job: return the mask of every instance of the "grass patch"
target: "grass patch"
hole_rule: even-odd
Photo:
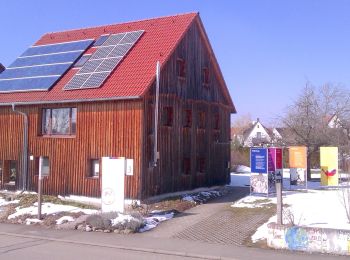
[[[251,240],[251,236],[256,232],[257,228],[266,222],[271,217],[276,214],[276,205],[272,203],[269,203],[252,208],[248,207],[231,207],[231,210],[235,216],[237,223],[248,223],[245,225],[239,226],[236,228],[240,229],[245,238],[242,242],[242,245],[258,247],[265,248],[266,246],[266,241],[257,241],[257,243],[253,243]]]

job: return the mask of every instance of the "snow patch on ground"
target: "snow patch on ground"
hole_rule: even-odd
[[[126,215],[124,214],[118,213],[118,215],[115,219],[111,219],[112,226],[116,226],[120,224],[122,224],[122,225],[130,222],[134,220],[137,221],[138,221],[138,220],[130,215]]]
[[[350,224],[347,218],[346,212],[342,203],[342,189],[320,189],[322,190],[284,191],[283,194],[283,204],[288,205],[284,207],[284,213],[283,220],[284,224],[291,223],[300,226],[339,229],[343,229],[350,230]],[[232,207],[258,208],[270,203],[276,204],[276,197],[265,198],[260,196],[255,196],[251,195],[241,199],[233,204]],[[256,232],[252,237],[252,241],[255,242],[259,240],[266,239],[268,230],[266,225],[271,222],[276,222],[277,218],[276,215],[270,218],[267,222],[258,228]]]
[[[174,212],[170,212],[172,213],[162,214],[156,214],[150,217],[148,217],[144,218],[144,220],[145,226],[138,231],[141,232],[141,233],[152,229],[156,227],[159,223],[173,218],[174,216]]]
[[[41,213],[44,214],[54,214],[60,212],[70,212],[74,213],[78,212],[82,212],[85,214],[94,214],[98,212],[97,210],[87,209],[83,209],[76,207],[68,205],[64,205],[49,203],[43,203]],[[23,208],[18,207],[16,208],[16,212],[8,216],[8,219],[13,219],[17,217],[25,214],[36,215],[38,214],[38,207],[36,202],[34,205],[29,207]]]
[[[71,216],[64,216],[56,220],[56,224],[59,225],[60,225],[67,222],[73,222],[75,219]]]
[[[40,223],[43,222],[41,220],[33,218],[28,218],[25,220],[25,224],[28,225]]]
[[[259,241],[260,240],[266,239],[268,232],[268,226],[267,228],[268,223],[273,222],[277,222],[277,217],[278,216],[274,215],[265,223],[259,227],[256,231],[251,237],[252,242],[255,243]]]
[[[324,228],[343,229],[350,230],[350,225],[346,215],[346,212],[342,203],[342,198],[344,189],[349,189],[349,187],[345,188],[332,188],[321,186],[319,181],[307,181],[307,191],[305,186],[291,186],[289,180],[289,169],[284,169],[283,174],[283,203],[290,206],[284,208],[284,214],[283,219],[285,225],[291,222],[296,225],[303,226]],[[272,193],[269,198],[263,195],[252,195],[245,197],[230,206],[234,207],[259,208],[270,203],[276,204],[276,197]],[[250,186],[250,173],[238,174],[240,173],[231,173],[231,186],[240,186],[238,187]],[[267,222],[258,228],[256,232],[252,237],[252,241],[255,242],[266,238],[268,230],[267,223],[278,221],[276,215],[270,218]],[[312,178],[319,177],[319,170],[313,169]]]
[[[203,191],[198,193],[192,194],[188,194],[183,196],[182,199],[183,201],[187,201],[193,203],[203,203],[212,198],[218,197],[222,195],[222,193],[218,191],[214,190],[210,191]]]
[[[6,199],[0,198],[0,207],[5,206],[11,204],[15,204],[19,203],[19,200],[8,201],[4,200]],[[1,208],[0,210],[1,212]]]
[[[240,173],[249,173],[251,172],[251,168],[243,165],[239,165],[235,167],[235,172]]]
[[[253,196],[249,195],[251,196],[247,196],[237,201],[233,204],[232,203],[231,207],[244,208],[261,208],[267,205],[267,204],[276,203],[276,198],[268,198],[260,196]]]

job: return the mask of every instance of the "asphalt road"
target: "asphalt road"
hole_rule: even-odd
[[[328,255],[312,254],[306,254],[294,252],[262,249],[231,245],[220,245],[210,244],[198,241],[189,241],[173,238],[152,238],[141,234],[131,235],[107,234],[95,232],[90,233],[71,230],[53,230],[35,226],[0,224],[0,259],[19,259],[23,260],[27,259],[31,260],[44,259],[100,259],[174,259],[248,259],[266,260],[277,259],[289,260],[300,259],[306,260],[313,259],[317,260],[330,259],[345,259],[345,257]]]
[[[6,235],[0,235],[0,259],[13,259],[46,260],[78,259],[101,259],[105,260],[110,259],[124,259],[128,260],[151,259],[161,259],[172,260],[183,259],[183,256],[178,256],[162,254],[157,254],[132,250],[127,250],[97,246],[88,245],[73,243],[54,241],[41,240],[37,239],[20,237],[13,237]],[[195,258],[185,258],[188,259],[197,259]]]

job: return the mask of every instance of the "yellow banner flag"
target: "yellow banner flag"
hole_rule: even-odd
[[[321,185],[328,186],[337,186],[338,184],[338,147],[320,147],[320,155],[321,177]]]

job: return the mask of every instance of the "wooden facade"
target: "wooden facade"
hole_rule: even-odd
[[[142,194],[144,198],[168,192],[191,189],[206,186],[221,185],[229,183],[230,140],[230,115],[233,111],[224,95],[223,87],[219,79],[220,75],[216,70],[213,57],[200,30],[200,25],[196,21],[189,29],[170,58],[161,71],[160,92],[160,119],[158,128],[159,134],[159,162],[157,167],[151,167],[150,163],[153,159],[152,149],[154,133],[153,121],[154,113],[154,96],[155,86],[152,87],[150,92],[144,101],[145,111],[145,123],[144,134],[146,141],[142,151],[147,155],[143,157]],[[172,124],[168,125],[164,120],[164,114],[167,113],[167,108],[172,108],[173,114]],[[177,62],[182,59],[185,63],[185,77],[179,76],[179,67]],[[203,74],[206,67],[209,71],[209,82],[203,82]]]
[[[37,191],[39,157],[44,156],[49,158],[49,175],[44,178],[43,187],[44,194],[61,195],[71,194],[96,197],[100,196],[101,178],[89,177],[91,159],[100,159],[104,156],[134,158],[134,176],[126,176],[125,197],[133,199],[145,199],[154,195],[205,186],[221,185],[229,182],[230,141],[230,114],[235,111],[212,53],[198,17],[191,25],[166,63],[161,66],[160,99],[158,133],[158,143],[159,159],[156,167],[151,166],[153,159],[154,132],[155,82],[143,97],[137,99],[72,103],[29,105],[16,106],[16,109],[28,114],[29,123],[28,142],[28,154],[34,160],[28,160],[28,175],[27,186],[29,190]],[[22,175],[23,169],[23,116],[15,112],[8,106],[2,106],[0,110],[0,164],[2,172],[2,188],[23,189]],[[69,136],[42,136],[42,110],[57,107],[77,108],[76,134]],[[15,183],[10,182],[11,168],[16,167],[17,174]]]

